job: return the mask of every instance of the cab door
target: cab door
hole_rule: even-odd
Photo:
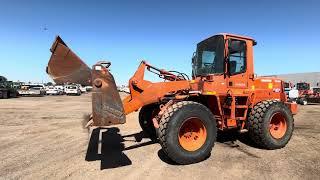
[[[248,83],[247,62],[247,48],[246,41],[237,39],[231,39],[233,38],[229,39],[228,40],[228,62],[227,66],[228,76],[227,84],[228,88],[231,88],[236,90],[238,89],[240,90],[249,88],[248,87]]]

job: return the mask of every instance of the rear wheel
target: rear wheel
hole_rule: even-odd
[[[308,103],[306,99],[303,99],[301,103],[303,105],[307,105]]]
[[[210,154],[215,141],[216,140],[217,132],[216,122],[211,112],[208,108],[201,104],[195,102],[189,101],[183,101],[175,104],[168,108],[161,119],[159,124],[160,126],[158,133],[159,140],[163,150],[169,158],[179,164],[189,164],[199,162],[207,158]]]
[[[297,104],[303,105],[307,105],[308,103],[306,98],[299,98],[297,102],[299,103]]]
[[[252,109],[248,119],[248,125],[249,135],[253,142],[259,146],[266,149],[278,149],[283,147],[287,144],[290,139],[292,135],[294,126],[294,122],[293,117],[291,112],[285,104],[281,102],[273,100],[269,100],[267,101],[263,101],[254,106],[254,108]]]
[[[157,139],[156,130],[153,124],[153,123],[152,119],[158,114],[160,110],[159,109],[159,105],[153,104],[149,104],[151,105],[147,105],[143,107],[142,107],[139,113],[139,123],[142,129],[146,135],[150,138],[154,140]]]
[[[10,97],[16,98],[17,96],[17,92],[11,92],[10,95]]]
[[[4,91],[2,95],[3,100],[4,99],[7,99],[8,97],[8,92],[6,91]]]

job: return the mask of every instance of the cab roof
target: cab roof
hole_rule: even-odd
[[[244,36],[235,34],[227,33],[220,33],[216,34],[212,36],[205,39],[198,43],[199,44],[209,39],[214,37],[215,36],[220,36],[218,35],[222,36],[227,37],[225,36],[231,37],[244,39],[253,41],[253,45],[254,47],[257,43],[252,37]]]
[[[256,41],[251,37],[240,35],[228,33],[219,33],[218,35],[228,36],[233,37],[239,38],[246,39],[254,41]]]

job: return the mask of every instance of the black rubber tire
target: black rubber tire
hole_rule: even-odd
[[[4,99],[8,99],[8,91],[4,91],[2,95],[3,100]]]
[[[303,105],[307,105],[308,103],[306,98],[301,98],[300,100],[300,104]]]
[[[151,139],[154,140],[158,139],[157,138],[156,130],[153,124],[152,117],[154,111],[158,111],[159,113],[159,105],[155,104],[148,104],[150,105],[143,106],[140,111],[139,114],[139,122],[140,126],[145,134],[146,135]]]
[[[298,104],[303,105],[307,105],[308,103],[306,98],[302,97],[303,98],[298,98],[297,101]]]
[[[17,92],[12,92],[11,94],[10,92],[10,97],[15,98],[17,97]]]
[[[215,140],[216,142],[217,132],[216,121],[213,115],[209,109],[203,105],[195,102],[189,101],[182,101],[177,103],[176,103],[168,108],[162,117],[159,124],[161,128],[157,129],[159,141],[163,150],[168,157],[175,162],[179,164],[187,164],[196,163],[204,160],[210,156]],[[178,135],[180,128],[186,120],[191,117],[196,117],[200,119],[204,125],[207,132],[207,136],[204,145],[195,151],[187,151],[181,146],[179,142]]]
[[[274,100],[266,100],[268,101],[263,101],[256,104],[252,109],[249,115],[247,124],[248,132],[250,139],[259,147],[265,149],[278,149],[284,147],[288,143],[291,138],[293,132],[294,126],[294,121],[293,116],[291,112],[287,106],[282,102]],[[279,112],[286,118],[287,129],[283,137],[279,139],[274,138],[270,133],[269,129],[269,125],[271,120],[272,115]]]

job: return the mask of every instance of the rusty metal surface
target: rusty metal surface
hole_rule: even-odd
[[[122,124],[126,122],[126,117],[121,99],[116,86],[114,79],[112,75],[107,68],[110,66],[110,63],[100,62],[93,66],[92,71],[92,80],[93,84],[92,97],[92,108],[93,126],[107,126],[117,124]]]
[[[72,51],[64,42],[59,36],[57,36],[50,50],[52,53],[46,70],[56,84],[71,83],[75,83],[85,85],[91,85],[91,69]]]

